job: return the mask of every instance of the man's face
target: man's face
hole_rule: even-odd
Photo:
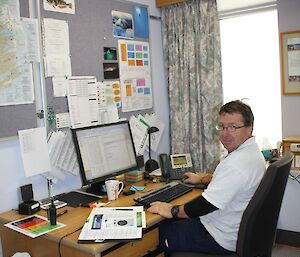
[[[243,116],[239,113],[223,113],[220,117],[219,123],[224,129],[220,131],[219,132],[219,138],[222,143],[229,153],[236,149],[249,138],[252,136],[252,126],[247,127],[243,127],[240,126],[244,126]],[[237,129],[234,131],[229,131],[228,126],[229,126],[241,127]]]

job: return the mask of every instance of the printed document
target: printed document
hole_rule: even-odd
[[[24,130],[19,130],[18,132],[24,169],[26,177],[27,177],[43,173],[51,170],[50,160],[49,155],[47,142],[46,137],[46,127],[38,127],[40,128],[35,128]]]
[[[95,125],[99,125],[99,114],[98,110],[97,89],[96,77],[92,76],[73,76],[68,78],[67,95],[69,109],[70,115],[70,119],[72,128],[76,128]]]
[[[43,21],[43,43],[45,55],[45,73],[46,77],[71,75],[71,63],[70,54],[69,31],[69,27],[67,21],[54,19],[44,18]]]
[[[145,213],[142,206],[135,206],[133,207],[111,207],[93,208],[79,236],[78,241],[79,243],[94,242],[102,242],[105,240],[128,240],[137,239],[142,237],[142,229],[146,227],[146,222]]]

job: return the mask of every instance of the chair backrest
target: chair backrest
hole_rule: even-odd
[[[292,153],[288,153],[276,161],[269,166],[256,191],[244,212],[239,229],[237,245],[237,255],[244,257],[265,256],[263,257],[271,256],[279,213],[289,173],[293,157]]]

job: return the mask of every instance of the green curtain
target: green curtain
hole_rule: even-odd
[[[222,90],[221,57],[219,23],[216,0],[192,0],[183,3],[171,5],[162,9],[162,22],[164,55],[166,72],[168,81],[170,113],[170,133],[171,151],[173,154],[178,153],[191,153],[194,166],[197,170],[206,171],[213,170],[219,161],[220,155],[220,145],[218,140],[217,133],[214,128],[218,121],[218,111],[222,104],[223,95]]]

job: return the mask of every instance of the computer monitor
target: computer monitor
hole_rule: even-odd
[[[74,142],[83,186],[89,186],[87,190],[88,192],[96,194],[101,194],[101,191],[103,183],[106,179],[134,170],[138,168],[133,139],[129,123],[128,121],[121,121],[116,123],[106,124],[97,126],[72,129],[73,140]]]

